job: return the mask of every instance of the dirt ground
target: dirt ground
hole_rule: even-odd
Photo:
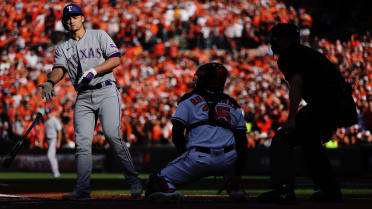
[[[368,209],[372,208],[372,197],[345,197],[345,201],[342,203],[314,203],[300,197],[298,199],[298,203],[294,205],[261,204],[256,201],[256,197],[252,196],[248,202],[234,202],[225,195],[185,195],[185,200],[181,203],[177,203],[159,204],[147,202],[143,196],[138,199],[133,199],[128,195],[93,195],[91,199],[82,201],[70,201],[62,200],[61,196],[66,193],[24,193],[22,194],[11,194],[13,195],[0,194],[0,209],[4,208],[17,209],[82,209],[86,208],[97,209],[118,209],[157,208],[166,209],[170,208],[199,209],[220,209],[224,208],[233,209],[240,209],[247,208],[251,209],[255,208],[262,209],[282,208],[321,209],[325,208],[330,209],[336,208],[339,209],[349,208],[354,209],[363,208]]]

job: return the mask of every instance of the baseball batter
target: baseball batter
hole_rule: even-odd
[[[54,96],[53,86],[60,81],[67,72],[78,94],[76,100],[74,112],[74,127],[76,142],[77,182],[76,188],[70,193],[61,197],[64,199],[83,199],[90,198],[90,177],[92,169],[92,150],[91,152],[92,139],[97,119],[101,121],[104,134],[120,161],[125,176],[130,186],[132,196],[136,197],[140,195],[142,191],[141,182],[135,169],[128,149],[121,137],[120,123],[121,117],[121,98],[115,84],[115,78],[111,70],[120,65],[120,53],[117,47],[107,33],[101,30],[85,30],[83,23],[85,19],[83,12],[79,6],[75,4],[67,4],[63,10],[63,18],[62,22],[66,30],[70,32],[70,38],[57,46],[55,53],[55,59],[52,72],[48,76],[49,80],[41,85],[42,91],[42,97],[48,100]]]
[[[163,202],[183,199],[183,195],[176,190],[175,186],[185,184],[200,179],[201,177],[213,175],[221,175],[225,177],[225,180],[229,181],[235,176],[241,175],[244,164],[244,159],[246,148],[246,128],[242,110],[238,104],[234,99],[223,93],[224,86],[227,76],[227,70],[223,65],[216,63],[209,63],[199,67],[194,77],[195,89],[191,92],[184,95],[178,103],[178,106],[172,120],[173,125],[172,132],[173,141],[180,156],[171,162],[157,174],[153,174],[150,178],[146,193],[146,197],[151,201],[156,201]],[[230,195],[235,188],[231,188],[228,191]],[[241,189],[239,195],[246,195]],[[184,134],[186,128],[186,138]]]
[[[47,119],[45,122],[45,135],[48,146],[47,156],[51,166],[52,172],[52,176],[56,178],[60,177],[60,173],[58,167],[58,163],[56,155],[56,148],[59,148],[61,144],[62,136],[62,126],[60,122],[55,115],[55,112],[51,112],[51,111],[52,110],[48,109],[46,111]]]

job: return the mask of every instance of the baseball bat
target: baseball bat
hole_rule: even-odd
[[[25,133],[21,138],[14,146],[8,155],[6,155],[2,165],[3,167],[8,168],[14,159],[17,154],[20,150],[24,144],[25,140],[27,136],[30,132],[35,126],[39,120],[40,119],[42,118],[42,114],[39,112],[38,112],[35,119]]]

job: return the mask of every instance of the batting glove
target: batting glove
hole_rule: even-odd
[[[89,83],[97,74],[96,70],[93,68],[89,69],[88,71],[84,72],[82,76],[80,78],[78,82],[78,86],[79,85],[83,82],[84,83]]]
[[[56,95],[55,94],[53,87],[53,84],[49,81],[43,83],[38,86],[42,88],[42,99],[44,99],[44,97],[47,101]]]

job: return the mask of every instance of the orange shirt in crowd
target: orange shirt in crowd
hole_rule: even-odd
[[[160,123],[155,123],[154,127],[153,125],[152,136],[154,137],[152,137],[154,141],[160,141],[162,138],[162,126],[161,128]]]

